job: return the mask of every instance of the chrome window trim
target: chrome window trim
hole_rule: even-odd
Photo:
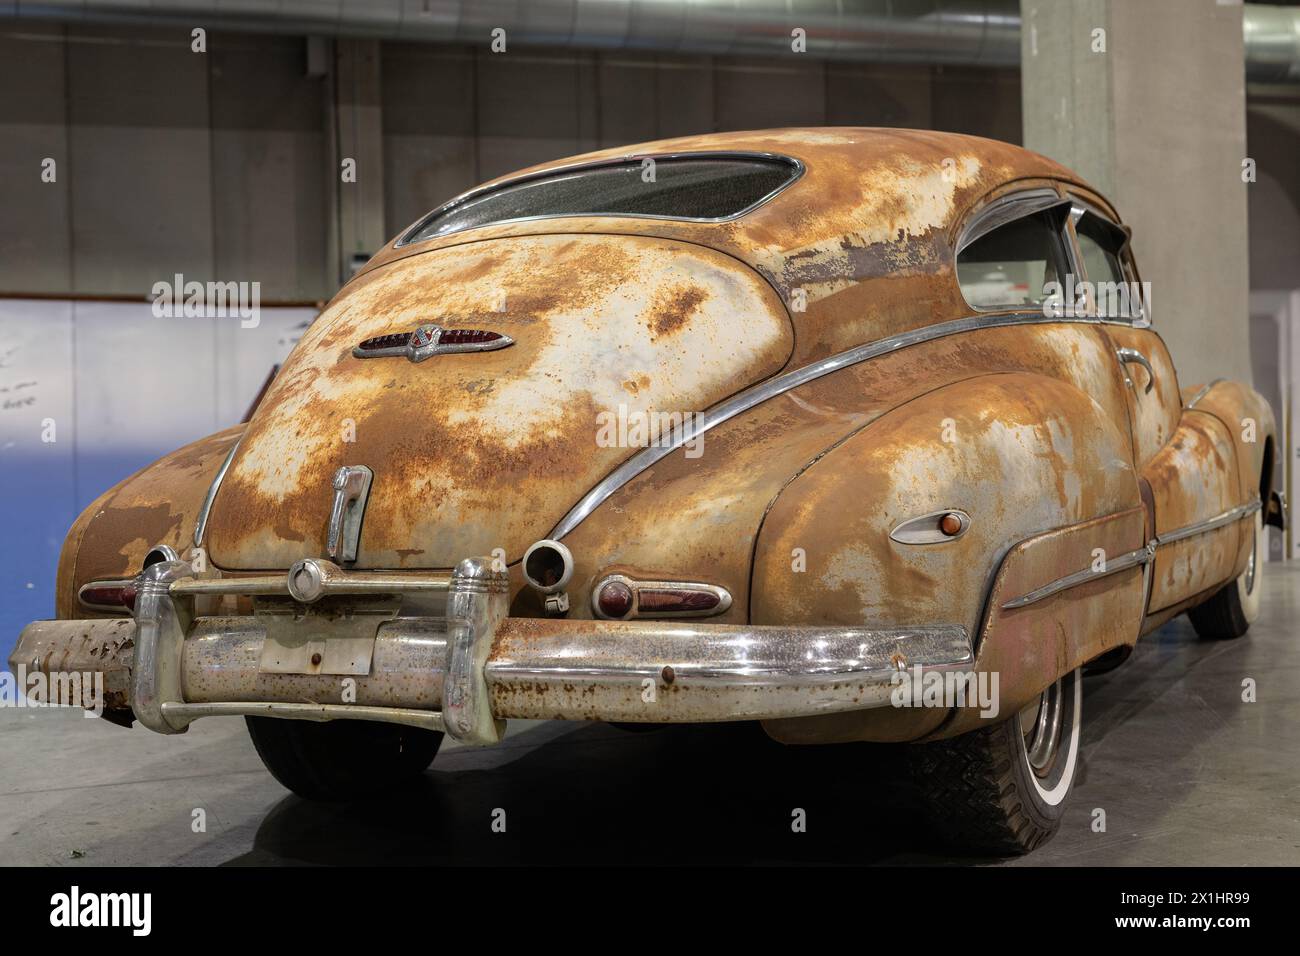
[[[836,371],[899,349],[978,329],[1037,324],[1129,324],[1089,316],[1047,317],[1041,311],[978,314],[889,336],[836,354],[774,377],[743,390],[699,414],[676,430],[669,441],[642,449],[625,461],[589,490],[558,523],[547,537],[558,540],[575,528],[601,504],[627,483],[687,442],[735,416],[781,394]]]
[[[959,256],[968,246],[999,228],[1023,218],[1063,206],[1072,205],[1072,200],[1050,187],[1034,187],[1001,196],[975,214],[959,233],[953,255],[954,276],[958,284],[958,290],[967,306],[977,313],[995,313],[1017,308],[1019,304],[1013,303],[981,307],[974,305],[966,298],[957,269]],[[1076,250],[1067,231],[1067,225],[1064,221],[1057,234],[1068,268],[1077,272],[1078,264]]]
[[[1099,207],[1070,191],[1069,198],[1073,205],[1071,222],[1072,228],[1084,214],[1092,214],[1125,234],[1127,238],[1118,251],[1117,256],[1125,281],[1134,283],[1138,282],[1131,249],[1131,229],[1118,222]],[[1139,309],[1135,314],[1115,318],[1115,324],[1144,327],[1138,323],[1145,322],[1148,328],[1151,320],[1147,314],[1146,303],[1139,299]],[[1094,281],[1083,272],[1081,251],[1077,247],[1077,230],[1075,230],[1076,274],[1082,279]],[[1092,308],[1096,308],[1095,301]]]
[[[805,163],[793,157],[769,152],[722,150],[629,154],[553,167],[494,183],[477,186],[444,203],[407,228],[394,244],[395,249],[479,229],[505,225],[570,218],[611,218],[713,224],[727,223],[744,217],[769,202],[801,179],[806,170]],[[440,216],[480,196],[519,184],[571,173],[639,162],[647,159],[662,161],[684,159],[754,159],[781,162],[790,166],[792,174],[785,182],[755,202],[734,214],[723,217],[697,217],[629,214],[625,213],[567,213],[519,217],[460,228],[419,239],[413,238],[417,233]]]
[[[1051,187],[1034,187],[1029,189],[1012,192],[997,198],[981,209],[961,228],[954,249],[954,257],[972,243],[1000,227],[1016,220],[1071,201]]]
[[[207,523],[216,495],[225,476],[242,441],[242,433],[231,447],[213,479],[199,512],[194,533],[194,544],[197,548],[202,545]]]

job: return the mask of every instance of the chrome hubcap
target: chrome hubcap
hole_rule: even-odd
[[[1039,699],[1022,710],[1019,716],[1028,762],[1035,775],[1046,776],[1052,768],[1060,743],[1063,715],[1063,703],[1062,682],[1058,680],[1041,695]]]
[[[1245,587],[1247,595],[1252,593],[1255,585],[1258,543],[1257,538],[1259,533],[1256,531],[1253,536],[1252,540],[1252,544],[1245,572]]]

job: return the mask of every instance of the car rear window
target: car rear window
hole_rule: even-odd
[[[769,198],[799,177],[802,168],[793,160],[779,157],[657,157],[650,166],[645,160],[635,159],[554,172],[508,182],[442,206],[409,232],[401,244],[421,241],[476,227],[537,217],[585,216],[620,216],[712,221],[736,218]]]

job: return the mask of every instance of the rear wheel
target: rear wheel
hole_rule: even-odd
[[[1188,615],[1198,635],[1204,639],[1235,639],[1245,634],[1260,612],[1263,573],[1266,562],[1265,546],[1266,542],[1262,511],[1255,514],[1252,544],[1246,567],[1240,576],[1202,604],[1189,610]]]
[[[970,851],[1001,854],[1025,854],[1050,838],[1059,827],[1077,768],[1081,721],[1082,682],[1078,669],[1057,681],[1017,715],[999,724],[951,739],[909,747],[913,776],[933,826],[954,844]]]
[[[370,721],[340,720],[322,722],[250,716],[245,718],[251,739],[265,766],[281,784],[305,799],[331,801],[357,800],[382,793],[422,773],[434,759],[443,737],[442,733],[396,724]]]

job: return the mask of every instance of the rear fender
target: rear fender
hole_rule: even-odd
[[[241,425],[216,433],[171,453],[120,482],[95,500],[75,521],[66,538],[59,561],[56,585],[56,615],[60,618],[84,618],[105,616],[81,607],[76,599],[79,588],[89,581],[130,577],[138,572],[148,551],[156,545],[168,545],[184,556],[194,547],[194,534],[200,510],[219,467],[245,427]]]
[[[983,627],[992,591],[996,600],[1015,587],[1035,588],[1088,565],[1093,547],[1112,553],[1144,546],[1141,502],[1127,436],[1090,396],[1064,381],[1030,373],[984,375],[938,389],[903,405],[848,438],[791,481],[768,512],[757,542],[751,599],[754,624],[903,625],[953,623],[964,625],[977,643],[977,671],[987,662],[1010,671],[1000,677],[1000,692],[1009,704],[1032,696],[1099,649],[1070,640],[1058,627],[1060,611],[1078,598],[1069,592],[1020,612],[1017,628]],[[886,709],[834,717],[772,722],[768,732],[787,740],[910,739],[936,730],[948,712]],[[933,543],[909,545],[890,535],[905,521],[951,509],[965,513],[970,523],[960,535]],[[1140,583],[1135,598],[1119,608],[1124,621],[1101,642],[1110,646],[1136,638],[1142,611]],[[1134,575],[1125,574],[1108,583],[1088,584],[1085,599],[1130,586]],[[1120,525],[1092,525],[1098,518],[1133,515]],[[1047,533],[1082,525],[1074,535],[1052,537]],[[1029,558],[1018,553],[1039,537]],[[1015,567],[1000,572],[1010,555]]]

